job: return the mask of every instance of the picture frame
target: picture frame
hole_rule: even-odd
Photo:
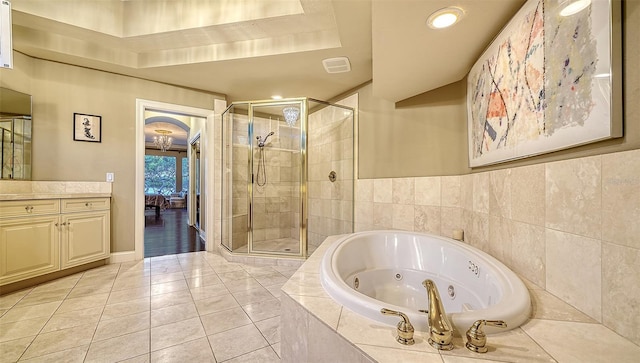
[[[73,141],[96,142],[101,143],[101,116],[81,113],[74,113],[73,122],[74,122],[73,135]]]
[[[623,132],[622,102],[621,5],[618,0],[591,0],[587,8],[572,14],[563,13],[562,2],[551,0],[528,0],[496,37],[472,67],[467,80],[467,96],[469,159],[470,168],[484,166],[543,154],[622,136]]]

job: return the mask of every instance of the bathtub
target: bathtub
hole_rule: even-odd
[[[379,309],[386,308],[403,312],[409,317],[416,330],[427,331],[427,316],[418,309],[428,309],[427,292],[421,283],[428,278],[434,281],[439,291],[444,308],[456,334],[463,335],[473,322],[480,319],[505,320],[508,329],[517,328],[530,317],[531,305],[529,293],[522,281],[506,266],[486,253],[456,240],[428,234],[398,231],[373,231],[350,234],[337,241],[329,247],[322,258],[320,275],[322,286],[334,300],[353,311],[381,323],[395,326],[399,322],[399,317],[382,315]],[[487,334],[506,330],[487,326],[483,329]]]

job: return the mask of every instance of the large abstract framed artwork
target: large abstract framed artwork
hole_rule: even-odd
[[[620,2],[612,0],[581,0],[589,6],[573,14],[566,14],[562,11],[569,0],[528,0],[480,57],[469,72],[467,98],[470,167],[476,167],[545,153],[611,138],[622,136],[621,39]]]

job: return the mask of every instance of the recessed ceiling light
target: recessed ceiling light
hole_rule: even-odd
[[[561,16],[570,16],[575,14],[587,8],[591,4],[591,0],[568,0],[561,4],[561,8],[560,13]]]
[[[440,29],[452,26],[460,20],[464,14],[464,12],[461,8],[453,7],[448,7],[436,11],[429,16],[427,20],[427,25],[434,29]]]
[[[283,97],[280,95],[273,95],[270,97],[274,100],[281,100]]]

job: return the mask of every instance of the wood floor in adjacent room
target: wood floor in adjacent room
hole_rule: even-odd
[[[188,225],[188,214],[186,209],[167,209],[161,212],[157,218],[154,210],[145,210],[144,251],[144,257],[153,257],[174,254],[203,251],[205,250],[205,243],[198,235],[196,228]]]

